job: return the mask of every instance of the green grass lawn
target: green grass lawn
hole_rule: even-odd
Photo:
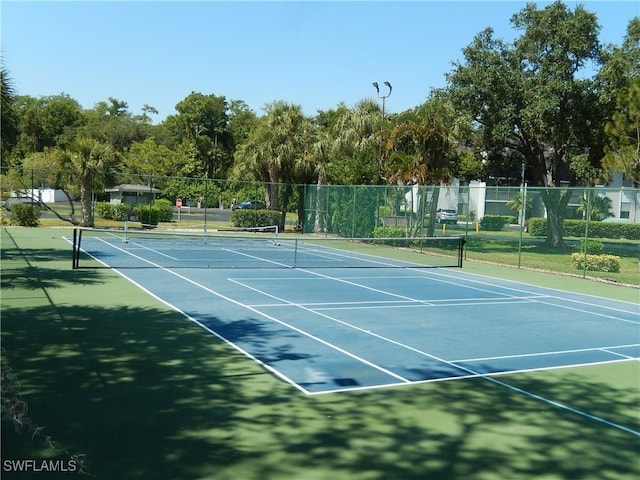
[[[468,239],[465,258],[469,260],[477,260],[512,266],[517,266],[519,259],[521,268],[526,268],[603,279],[623,284],[636,285],[640,286],[640,265],[638,257],[639,249],[638,243],[610,243],[605,248],[605,253],[620,256],[620,272],[612,272],[583,271],[572,264],[571,257],[572,253],[579,251],[579,242],[569,240],[567,249],[561,250],[548,247],[539,239],[525,238],[520,248],[518,238],[514,236],[492,237],[470,235]]]
[[[477,480],[532,479],[635,480],[640,469],[640,437],[576,414],[583,411],[640,432],[640,363],[632,362],[504,376],[500,381],[575,409],[566,410],[480,378],[311,397],[302,394],[109,269],[71,269],[70,249],[60,228],[10,228],[1,230],[2,282],[2,325],[3,369],[3,393],[9,380],[16,381],[31,421],[42,429],[35,434],[27,429],[17,431],[4,414],[2,425],[2,459],[67,459],[74,453],[85,455],[88,470],[95,479],[247,480],[322,479],[374,480],[399,479]],[[3,470],[2,479],[72,478],[73,474],[19,474]],[[44,439],[47,435],[55,442],[53,449]],[[509,276],[524,272],[508,268]],[[471,268],[481,274],[481,263]]]

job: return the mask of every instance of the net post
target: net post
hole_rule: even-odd
[[[72,255],[72,269],[77,269],[77,230],[75,227],[73,230]]]
[[[74,228],[73,235],[72,258],[72,269],[79,269],[79,260],[81,248],[82,228]]]
[[[124,236],[123,241],[124,243],[128,243],[129,238],[128,237],[128,219],[125,219],[124,226]]]

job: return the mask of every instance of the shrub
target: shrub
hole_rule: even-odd
[[[585,245],[586,247],[586,253],[589,254],[598,255],[604,253],[604,245],[601,241],[597,240],[593,240],[589,239],[585,242],[584,238],[580,243],[580,250],[578,253],[585,253]]]
[[[110,203],[106,202],[100,202],[96,204],[96,210],[95,208],[96,213],[100,218],[105,219],[110,219],[108,220],[114,219],[114,205]]]
[[[373,238],[397,238],[402,237],[402,238],[406,237],[406,229],[403,227],[398,227],[389,226],[385,227],[376,227],[373,232]]]
[[[620,268],[620,257],[612,255],[594,255],[579,253],[573,253],[571,257],[572,263],[577,269],[582,270],[610,272],[619,272]]]
[[[378,239],[397,238],[407,238],[406,229],[403,227],[396,227],[391,226],[387,227],[376,227],[373,232],[373,237]],[[375,242],[378,243],[385,243],[391,245],[396,245],[405,243],[395,242],[392,240],[385,241]]]
[[[41,211],[39,207],[35,205],[23,203],[17,203],[12,206],[11,213],[11,224],[29,227],[37,227],[39,224],[39,219]]]
[[[263,209],[256,210],[248,209],[239,209],[232,212],[231,219],[233,226],[240,228],[261,227],[277,225],[282,227],[283,223],[283,217],[281,212],[275,210]]]
[[[508,217],[500,215],[486,215],[480,220],[480,225],[482,230],[493,231],[499,231],[503,228],[506,223]]]
[[[161,222],[171,222],[173,219],[173,205],[170,200],[164,199],[159,199],[153,204],[158,210],[159,219],[157,219]]]
[[[129,204],[125,203],[116,204],[112,204],[107,202],[101,202],[96,205],[96,212],[99,217],[103,219],[112,220],[118,220],[122,221],[127,220],[131,212],[131,208]]]
[[[132,209],[130,205],[126,203],[119,203],[121,204],[114,205],[113,212],[114,219],[122,221],[127,220],[131,214]]]
[[[547,223],[546,219],[542,218],[536,218],[534,217],[529,219],[529,226],[528,231],[532,236],[545,237],[547,234]]]
[[[138,204],[133,209],[133,213],[137,218],[141,222],[145,228],[153,228],[158,225],[159,215],[159,211],[157,207],[153,205],[146,205]]]

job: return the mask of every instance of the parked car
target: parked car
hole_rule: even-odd
[[[254,209],[256,210],[261,209],[265,209],[266,205],[262,202],[255,200],[249,200],[247,201],[243,201],[239,203],[232,206],[232,210],[243,209]]]
[[[458,216],[456,210],[452,209],[438,209],[436,212],[436,222],[440,224],[444,224],[448,223],[455,224],[458,222]]]

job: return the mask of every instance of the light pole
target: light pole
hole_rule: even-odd
[[[379,86],[377,82],[373,82],[373,85],[377,92],[378,96],[378,97],[382,99],[382,115],[383,121],[385,118],[385,100],[390,96],[392,91],[392,87],[390,83],[386,81],[385,80],[384,85],[388,87],[389,91],[386,95],[381,95]]]

